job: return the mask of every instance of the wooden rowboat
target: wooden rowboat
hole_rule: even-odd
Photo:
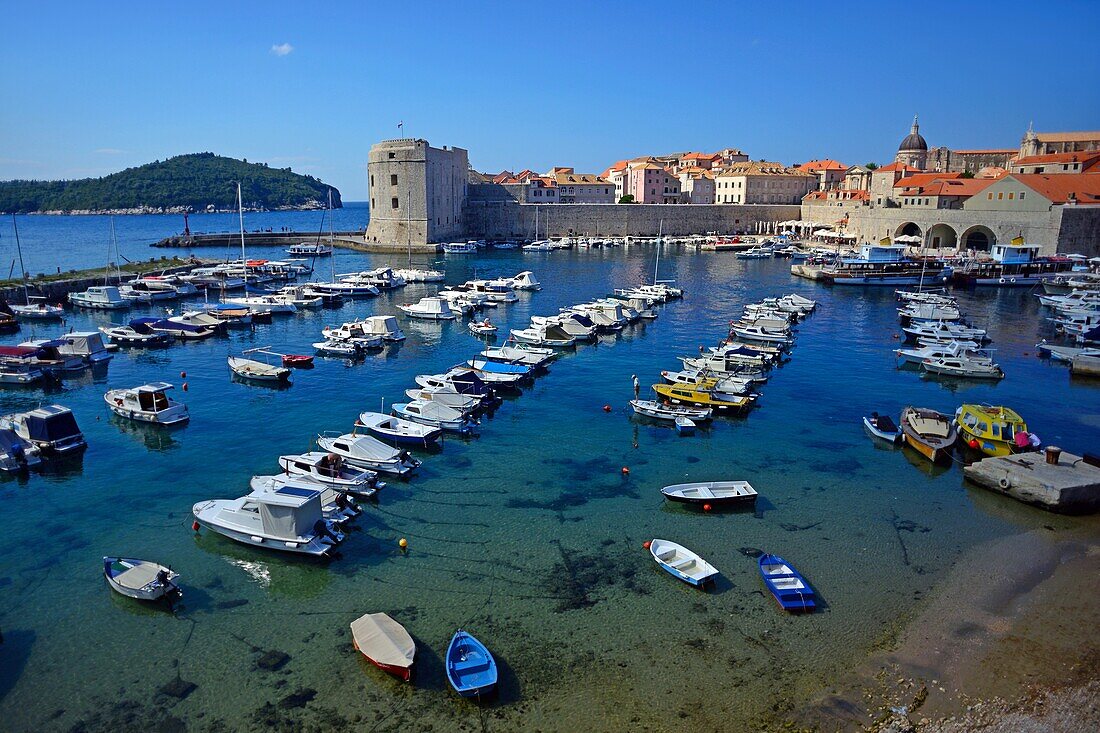
[[[365,614],[350,624],[354,646],[369,661],[380,669],[405,681],[410,681],[416,651],[415,642],[403,626],[384,613]]]
[[[758,494],[748,481],[722,481],[718,482],[701,482],[680,484],[667,486],[661,489],[661,493],[668,499],[675,502],[704,505],[708,504],[718,506],[740,504],[751,505],[755,503]]]

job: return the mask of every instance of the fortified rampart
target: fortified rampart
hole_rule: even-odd
[[[465,217],[468,237],[492,239],[535,238],[536,210],[538,221],[538,239],[576,235],[591,236],[655,236],[660,231],[671,236],[716,232],[722,234],[755,233],[759,222],[770,223],[799,218],[799,205],[729,205],[597,204],[519,204],[512,200],[488,200],[471,198],[466,204]]]

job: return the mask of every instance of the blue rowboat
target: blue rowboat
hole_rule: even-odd
[[[781,557],[766,553],[759,558],[760,573],[766,585],[782,608],[792,612],[812,612],[815,608],[814,591],[800,574]]]
[[[487,694],[493,690],[497,682],[498,672],[494,658],[485,646],[473,636],[460,629],[454,634],[447,651],[446,658],[447,676],[450,683],[457,693],[465,698]]]

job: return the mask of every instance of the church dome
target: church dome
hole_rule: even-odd
[[[919,125],[915,116],[910,134],[904,138],[899,146],[899,152],[926,152],[928,148],[926,141],[919,133]]]

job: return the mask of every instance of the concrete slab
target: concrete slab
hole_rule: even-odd
[[[1050,511],[1069,514],[1091,514],[1100,510],[1100,468],[1085,463],[1081,457],[1063,452],[1057,464],[1048,464],[1043,453],[1029,453],[1005,457],[987,458],[964,468],[965,477],[977,485]]]

